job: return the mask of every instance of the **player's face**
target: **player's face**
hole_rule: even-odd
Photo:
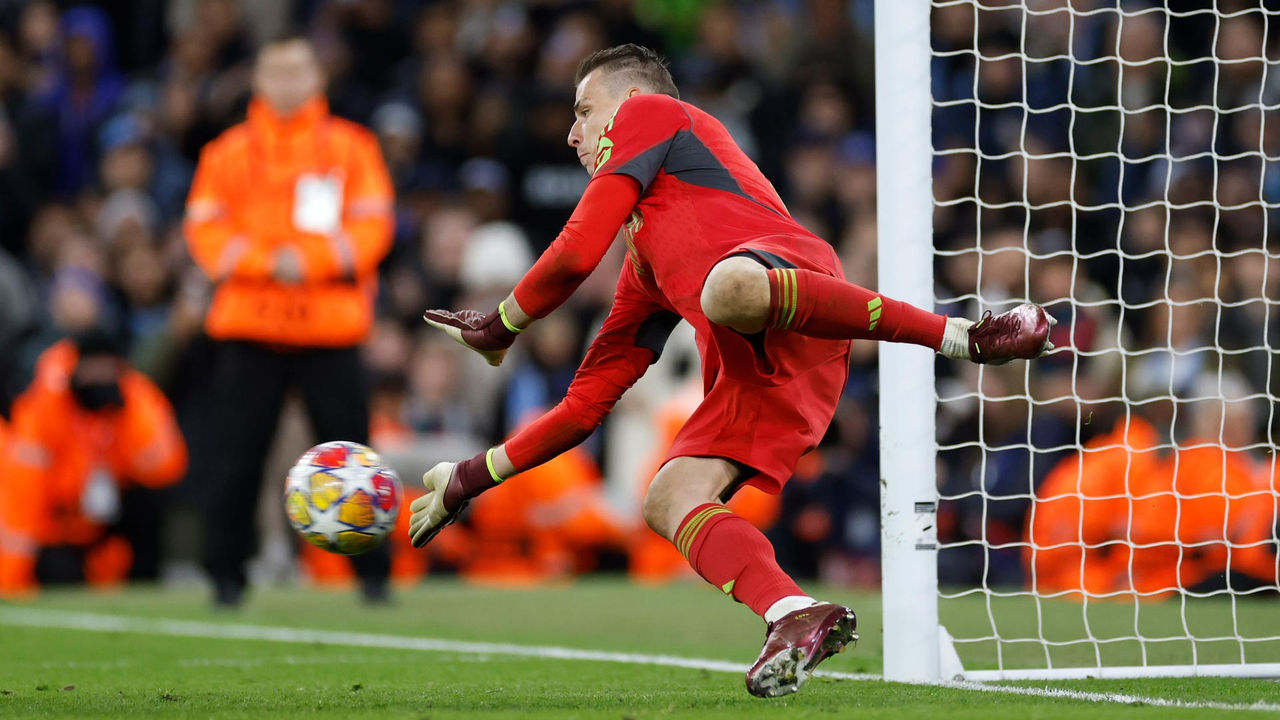
[[[603,81],[600,69],[588,74],[577,87],[574,108],[575,119],[566,141],[577,153],[579,161],[589,173],[594,172],[598,140],[623,101],[641,90],[633,87],[617,93],[610,91],[608,83]]]

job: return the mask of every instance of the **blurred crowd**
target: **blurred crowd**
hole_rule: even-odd
[[[858,282],[874,286],[874,179],[870,2],[833,0],[708,3],[669,1],[327,0],[211,0],[68,2],[10,0],[0,2],[0,407],[4,414],[34,384],[40,357],[61,340],[105,328],[120,338],[123,356],[167,397],[190,452],[189,471],[160,494],[123,493],[124,507],[99,519],[151,518],[145,532],[131,527],[134,578],[156,577],[168,562],[199,557],[199,506],[207,500],[201,473],[220,452],[210,445],[211,342],[202,326],[212,287],[190,258],[182,227],[184,208],[201,147],[246,115],[254,53],[261,43],[292,29],[311,39],[327,75],[330,110],[375,132],[396,192],[394,244],[381,266],[375,325],[363,352],[372,387],[372,442],[390,458],[400,458],[408,485],[429,462],[493,442],[561,398],[586,345],[609,304],[622,253],[614,252],[564,309],[529,332],[500,371],[477,362],[419,320],[424,307],[488,307],[503,297],[559,231],[589,179],[564,141],[572,120],[573,74],[581,57],[612,44],[637,41],[668,55],[684,98],[719,116],[778,186],[796,217],[840,248]],[[641,532],[637,501],[670,432],[690,409],[685,399],[698,391],[692,338],[674,337],[663,359],[595,436],[544,483],[550,496],[475,504],[470,522],[426,557],[395,556],[393,574],[413,578],[427,566],[486,576],[556,575],[597,566],[622,568],[654,581],[686,573],[682,559]],[[757,498],[754,517],[774,534],[783,562],[803,574],[875,579],[878,544],[874,434],[874,349],[862,348],[838,426],[784,499]],[[312,439],[288,409],[276,439],[276,457],[294,458]],[[309,554],[303,565],[313,577],[342,576],[346,568]],[[264,492],[264,524],[280,527],[279,499]]]
[[[491,444],[560,399],[611,297],[622,254],[617,248],[563,309],[533,327],[498,371],[421,325],[423,308],[489,308],[505,295],[559,231],[589,179],[565,144],[577,62],[595,49],[630,41],[666,53],[683,98],[718,116],[776,186],[797,220],[836,246],[851,282],[876,287],[876,218],[871,0],[600,0],[106,0],[89,5],[47,0],[0,0],[0,413],[31,385],[39,356],[60,339],[107,326],[122,335],[127,359],[168,397],[191,454],[190,470],[153,505],[152,549],[135,548],[134,577],[155,578],[164,561],[197,556],[188,522],[202,501],[199,471],[218,450],[208,446],[209,345],[202,323],[212,288],[190,259],[180,225],[198,154],[205,144],[245,115],[254,51],[266,39],[299,28],[314,44],[328,77],[329,108],[375,132],[395,188],[395,243],[382,265],[373,333],[362,349],[373,390],[372,443],[411,470]],[[1280,259],[1269,228],[1280,193],[1280,128],[1271,111],[1280,99],[1280,34],[1261,12],[1274,3],[1221,0],[1217,22],[1189,0],[1157,4],[1083,0],[1031,0],[1026,3],[939,3],[932,22],[938,311],[974,317],[1022,298],[1045,304],[1059,321],[1053,340],[1063,351],[1036,363],[984,369],[939,362],[940,577],[947,583],[1023,584],[1036,561],[1022,556],[1036,491],[1055,466],[1135,416],[1152,424],[1164,456],[1197,436],[1221,444],[1266,483],[1266,447],[1275,441],[1280,325],[1270,317],[1280,293]],[[635,503],[699,390],[691,337],[677,333],[663,357],[592,439],[539,482],[480,498],[467,525],[441,536],[430,557],[394,556],[393,575],[413,578],[431,566],[485,577],[547,577],[598,567],[624,568],[653,581],[686,573],[682,559],[643,530]],[[781,498],[739,498],[774,543],[784,568],[802,577],[875,584],[879,573],[876,348],[859,342],[844,400],[824,445],[804,460]],[[311,443],[287,417],[276,440],[285,462]],[[314,555],[308,573],[341,577],[344,569]],[[1218,397],[1216,427],[1192,399]]]
[[[1024,4],[938,4],[933,20],[936,275],[940,309],[973,314],[1023,297],[1044,304],[1058,321],[1052,339],[1062,351],[1025,367],[940,369],[941,578],[944,582],[1034,586],[1045,592],[1146,593],[1277,584],[1277,479],[1273,460],[1280,420],[1276,415],[1280,249],[1271,229],[1280,195],[1277,171],[1280,34],[1270,21],[1280,4],[1257,0],[1141,2],[1038,0]]]

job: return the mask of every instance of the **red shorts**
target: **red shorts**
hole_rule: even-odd
[[[704,399],[675,437],[667,459],[688,456],[718,457],[736,461],[749,467],[744,482],[776,495],[790,478],[800,457],[817,446],[830,424],[847,379],[851,341],[814,338],[791,331],[769,328],[751,337],[723,326],[709,324],[709,332],[699,332],[698,341],[703,367]],[[835,251],[822,239],[799,236],[746,242],[723,257],[746,253],[770,267],[797,267],[844,279]]]

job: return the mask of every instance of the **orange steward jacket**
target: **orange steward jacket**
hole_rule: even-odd
[[[187,450],[169,401],[151,381],[135,370],[125,370],[119,382],[124,405],[120,410],[90,412],[77,404],[70,390],[70,378],[79,357],[73,343],[63,340],[44,352],[38,360],[34,382],[14,403],[4,454],[0,458],[0,577],[0,595],[31,585],[36,554],[40,546],[72,545],[87,546],[99,540],[107,528],[82,511],[84,493],[95,472],[103,470],[122,488],[135,484],[156,489],[178,482],[187,467]]]
[[[292,117],[281,118],[261,98],[251,101],[246,121],[227,130],[202,150],[187,205],[184,229],[192,257],[217,286],[205,321],[208,334],[215,339],[244,340],[302,347],[344,347],[362,343],[371,326],[378,265],[390,248],[393,229],[393,189],[374,134],[359,125],[331,116],[324,98],[308,100]],[[272,279],[273,258],[280,249],[291,249],[301,259],[303,279],[298,285],[285,285]]]

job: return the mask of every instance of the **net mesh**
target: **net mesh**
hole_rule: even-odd
[[[1098,0],[1029,0],[1022,2],[934,1],[932,63],[936,303],[940,311],[970,317],[1028,300],[1044,304],[1058,322],[1051,337],[1060,350],[1039,361],[995,367],[940,364],[938,394],[940,616],[967,667],[1032,668],[1280,662],[1280,567],[1277,563],[1276,397],[1280,387],[1280,245],[1271,232],[1280,196],[1280,5],[1264,2],[1122,2]]]

